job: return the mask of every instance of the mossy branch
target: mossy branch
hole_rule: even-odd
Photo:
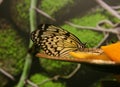
[[[30,67],[31,69],[32,56],[28,53],[25,60],[25,64],[23,70],[20,80],[17,86],[18,87],[23,87],[25,83],[26,78],[27,79],[29,73]],[[36,13],[34,9],[32,8],[35,8],[37,4],[37,0],[31,0],[31,5],[29,14],[30,16],[30,31],[34,31],[32,30],[36,29]],[[30,40],[29,49],[32,45],[32,43]]]

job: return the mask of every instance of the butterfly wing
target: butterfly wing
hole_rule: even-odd
[[[51,56],[61,56],[66,54],[71,51],[80,50],[84,48],[84,44],[74,35],[67,31],[62,29],[62,28],[57,27],[53,25],[47,24],[43,24],[41,25],[40,25],[38,30],[36,30],[31,33],[31,37],[32,41],[43,49],[45,53]]]

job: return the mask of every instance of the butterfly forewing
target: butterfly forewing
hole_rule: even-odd
[[[54,26],[55,25],[46,24],[42,24],[38,27],[40,28],[36,30],[31,33],[31,38],[34,43],[35,44],[39,46],[41,47],[39,48],[42,48],[45,53],[51,56],[62,56],[66,54],[71,51],[83,50],[82,49],[84,48],[84,44],[74,35],[67,31],[62,29],[62,28]]]

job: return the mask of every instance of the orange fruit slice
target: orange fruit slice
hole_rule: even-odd
[[[105,46],[102,46],[101,48],[107,56],[109,56],[112,60],[116,62],[120,62],[120,42],[119,42]]]

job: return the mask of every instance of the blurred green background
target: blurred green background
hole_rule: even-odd
[[[24,66],[26,54],[28,53],[29,47],[28,47],[30,39],[29,37],[30,35],[30,26],[29,13],[31,0],[3,0],[3,1],[0,5],[0,68],[4,70],[10,74],[15,77],[15,81],[10,80],[10,79],[1,73],[0,74],[0,87],[15,87],[18,82]],[[77,29],[67,24],[65,24],[65,21],[69,21],[75,24],[83,26],[88,26],[95,27],[99,21],[104,20],[109,20],[115,23],[120,22],[120,21],[112,16],[105,10],[99,6],[98,5],[94,0],[93,1],[89,0],[38,0],[37,4],[37,8],[40,9],[49,15],[57,20],[56,22],[49,19],[37,12],[37,18],[36,20],[38,25],[42,23],[47,23],[54,24],[58,25],[64,29],[65,29],[77,36],[83,43],[87,43],[87,47],[94,47],[101,41],[103,37],[103,33],[101,33],[94,31],[84,29],[84,30]],[[97,70],[91,68],[87,65],[81,65],[81,66],[79,70],[72,78],[68,79],[60,79],[56,81],[49,81],[42,85],[37,87],[57,87],[55,86],[62,87],[101,87],[101,81],[104,80],[108,79],[112,80],[116,80],[111,73]],[[36,84],[40,84],[41,82],[54,76],[55,75],[67,75],[75,69],[77,65],[77,63],[64,62],[60,61],[49,60],[43,59],[33,58],[31,68],[28,79]],[[120,5],[120,0],[112,1],[114,0],[106,0],[107,3],[113,6],[114,5]],[[33,87],[28,84],[24,87]],[[113,41],[116,41],[116,37],[113,37]]]

